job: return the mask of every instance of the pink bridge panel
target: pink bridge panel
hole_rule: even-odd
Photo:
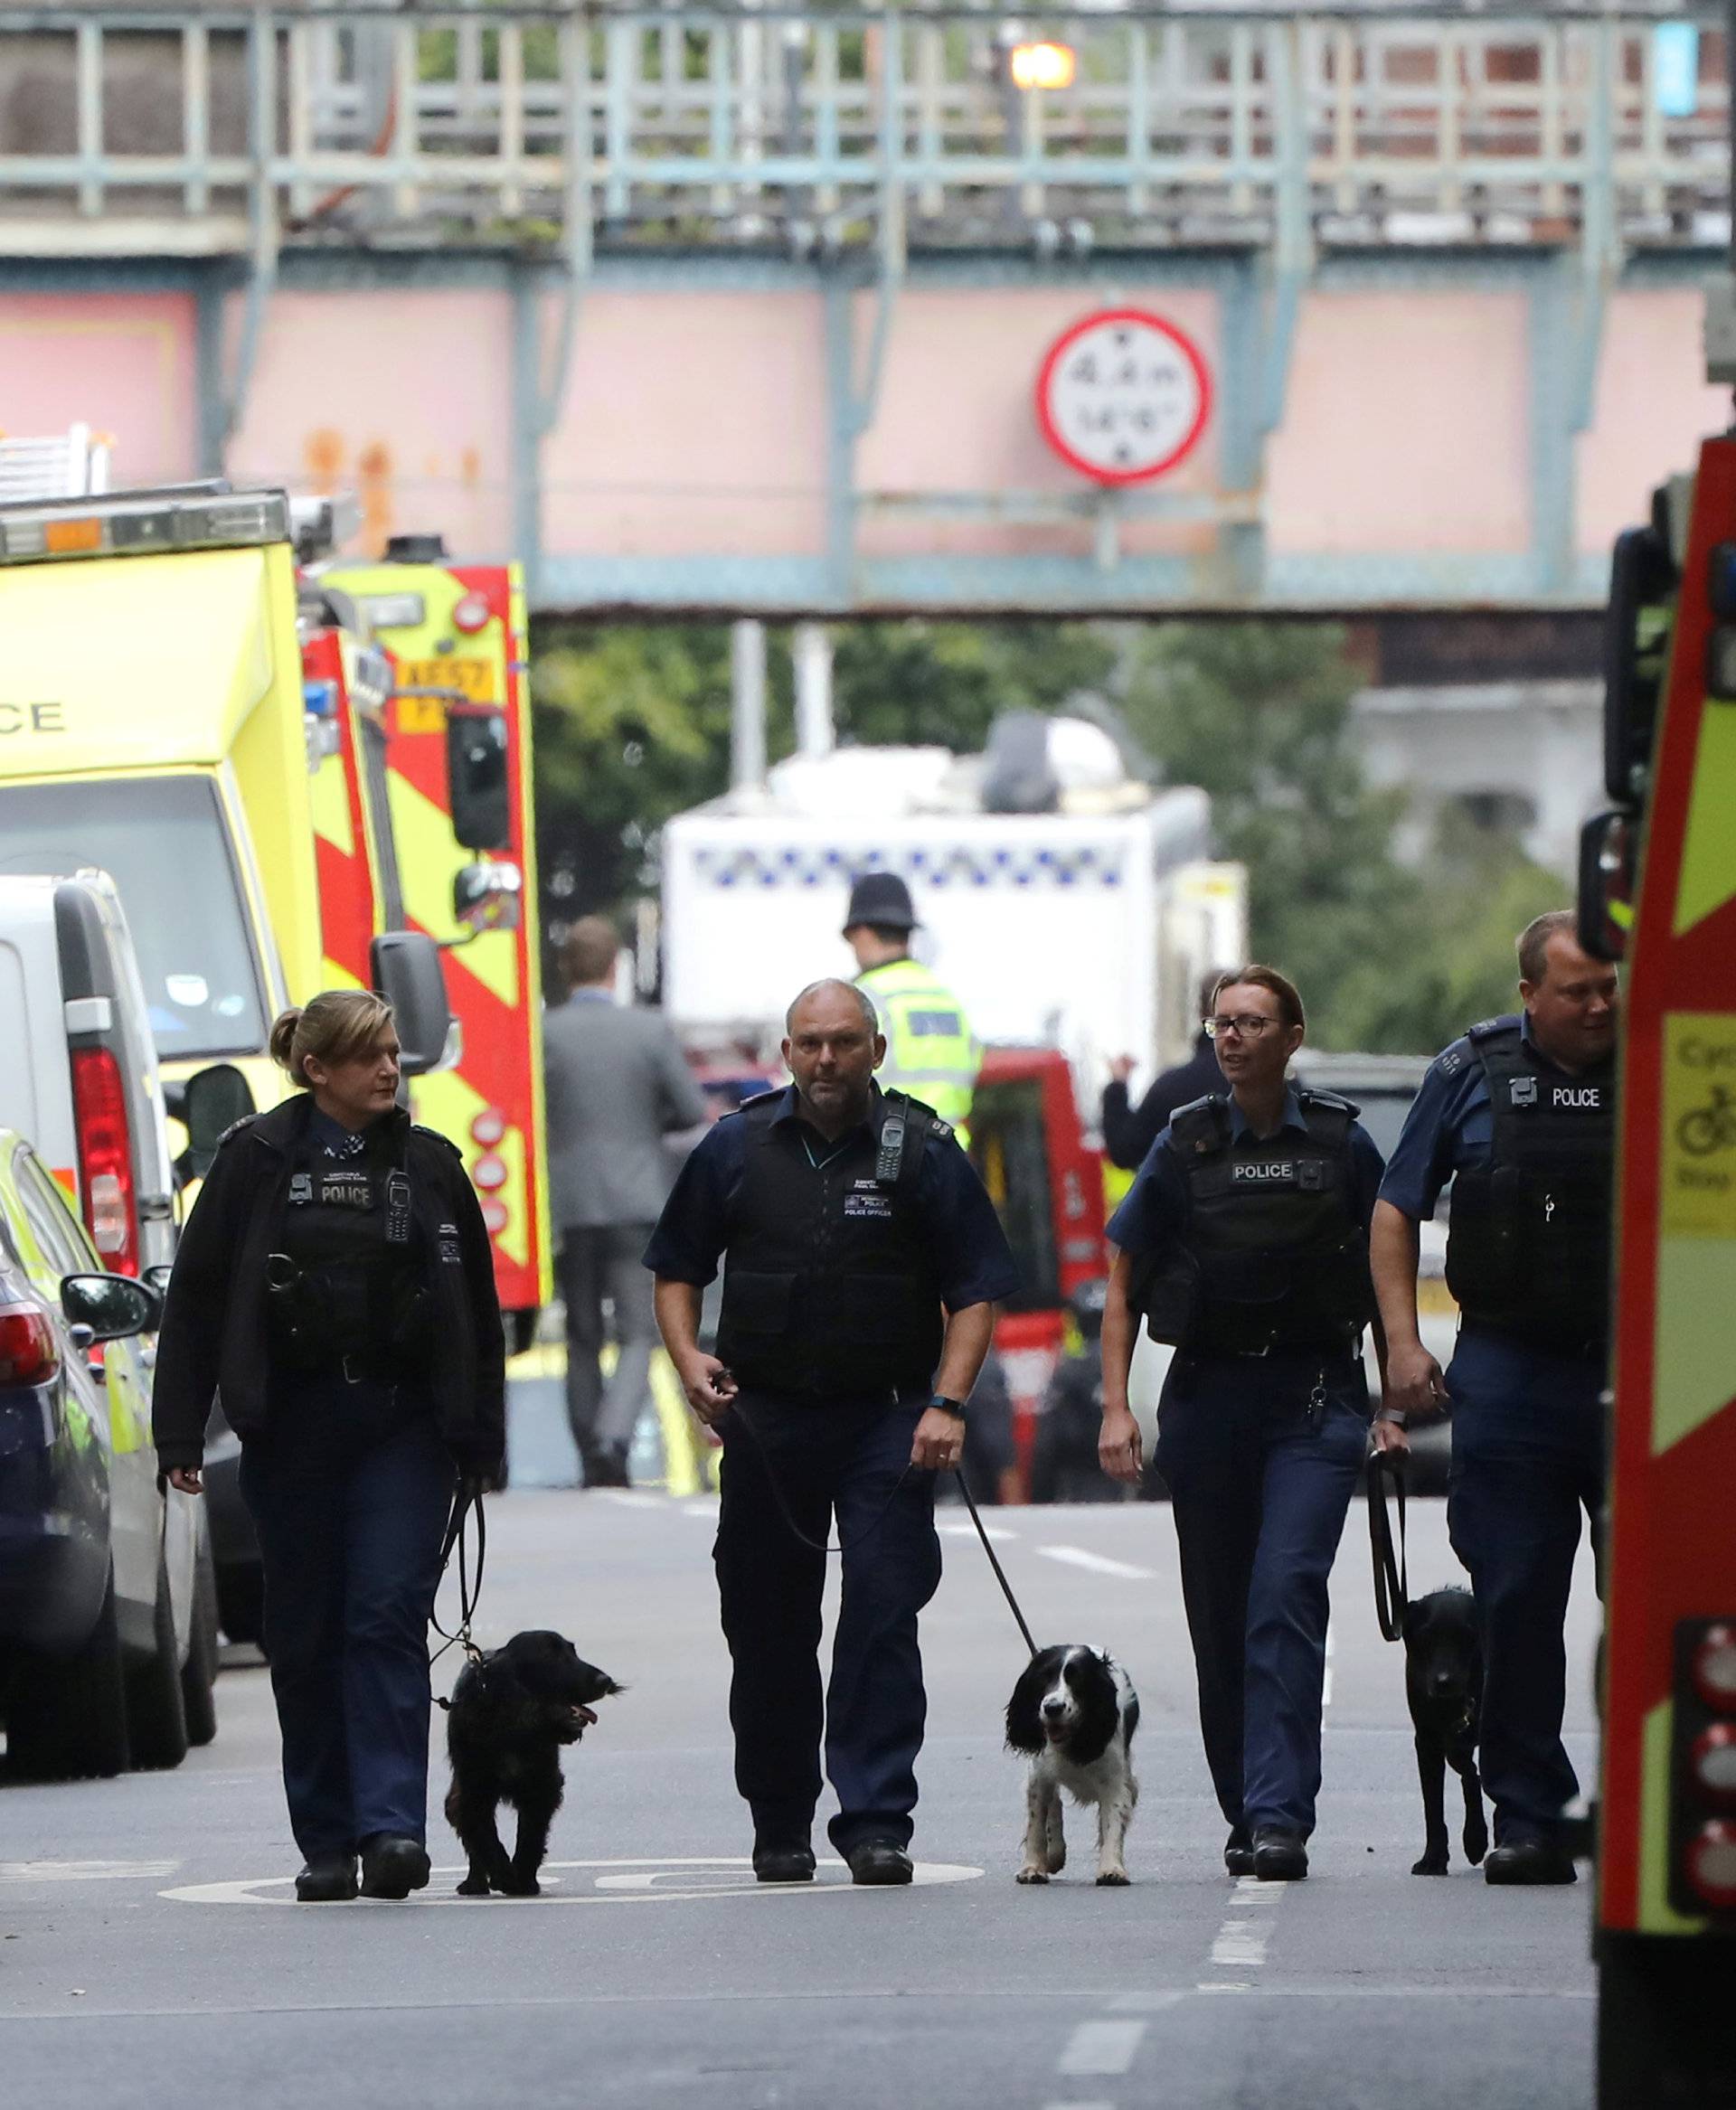
[[[116,480],[137,483],[184,480],[199,468],[195,415],[194,302],[188,294],[13,295],[0,302],[0,433],[21,437],[45,437],[82,421],[112,437]]]
[[[1407,290],[1318,291],[1305,300],[1298,324],[1283,427],[1272,438],[1268,454],[1268,524],[1270,548],[1284,554],[1518,552],[1530,540],[1526,301],[1518,293]]]
[[[1649,493],[1664,477],[1694,464],[1702,437],[1722,430],[1730,422],[1730,391],[1704,384],[1702,337],[1704,298],[1696,287],[1670,287],[1618,293],[1609,305],[1592,424],[1578,446],[1579,548],[1606,555],[1617,532],[1642,519]]]
[[[807,293],[703,290],[688,293],[589,291],[582,301],[564,414],[543,450],[545,546],[552,554],[633,558],[701,554],[750,557],[815,553],[824,547],[826,410],[822,305]]]
[[[897,305],[875,421],[857,449],[857,479],[867,505],[858,543],[867,556],[1090,553],[1093,544],[1091,523],[1023,525],[994,521],[918,518],[901,500],[942,493],[1089,494],[1095,486],[1055,456],[1041,434],[1033,400],[1037,375],[1050,346],[1068,327],[1106,306],[1123,305],[1146,309],[1178,327],[1196,344],[1215,379],[1221,364],[1218,303],[1210,292],[1167,292],[1118,301],[1064,286],[985,291],[965,287],[903,291]],[[1138,488],[1169,494],[1209,493],[1218,482],[1219,425],[1215,411],[1194,452],[1159,484]],[[1185,552],[1212,546],[1209,528],[1135,520],[1123,532],[1122,547],[1130,552]],[[866,295],[855,306],[858,363],[865,366],[875,305]]]
[[[392,532],[441,531],[455,554],[498,554],[511,548],[511,312],[505,297],[490,291],[374,289],[323,292],[280,291],[270,299],[246,416],[231,447],[229,464],[237,479],[281,480],[294,489],[354,490],[363,502],[366,549],[375,552]],[[228,319],[232,334],[240,316],[233,303]]]

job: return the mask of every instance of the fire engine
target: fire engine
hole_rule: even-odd
[[[379,766],[406,923],[439,942],[459,1042],[454,1063],[414,1086],[417,1113],[462,1148],[493,1241],[498,1291],[514,1348],[529,1345],[539,1309],[552,1292],[542,1095],[541,960],[536,925],[527,617],[518,566],[450,566],[439,535],[394,537],[382,563],[335,562],[315,571],[319,587],[353,605],[368,633],[388,650],[392,673]]]
[[[1581,854],[1580,940],[1602,957],[1626,957],[1609,1498],[1605,1545],[1607,1619],[1595,1945],[1600,1975],[1599,2101],[1602,2110],[1665,2110],[1736,2102],[1727,2011],[1736,1972],[1736,436],[1706,440],[1696,474],[1658,492],[1650,523],[1618,540],[1609,616],[1606,788],[1616,804],[1587,824]]]

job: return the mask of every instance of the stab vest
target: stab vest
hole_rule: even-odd
[[[747,1100],[739,1112],[750,1129],[744,1167],[733,1206],[716,1352],[733,1375],[751,1387],[819,1396],[855,1396],[929,1386],[939,1357],[943,1326],[939,1279],[914,1201],[927,1135],[950,1133],[928,1107],[897,1093],[882,1097],[878,1135],[862,1128],[812,1165],[797,1124],[774,1125],[785,1095],[775,1091]]]
[[[1374,1310],[1365,1231],[1359,1220],[1349,1141],[1356,1107],[1332,1095],[1302,1089],[1297,1094],[1307,1134],[1287,1127],[1267,1139],[1246,1134],[1232,1145],[1229,1099],[1212,1094],[1177,1111],[1171,1123],[1171,1144],[1189,1190],[1190,1215],[1184,1239],[1156,1254],[1134,1286],[1134,1301],[1145,1310],[1152,1337],[1198,1352],[1251,1355],[1288,1348],[1342,1352],[1352,1347]]]
[[[1493,1114],[1489,1163],[1460,1169],[1454,1178],[1447,1260],[1447,1281],[1467,1322],[1514,1333],[1540,1348],[1587,1352],[1599,1349],[1608,1339],[1614,1168],[1615,1083],[1613,1066],[1574,1078],[1554,1067],[1525,1041],[1518,1020],[1497,1019],[1472,1027],[1468,1037],[1484,1069]]]
[[[307,1373],[326,1372],[359,1361],[373,1376],[395,1376],[419,1361],[431,1304],[415,1253],[408,1173],[371,1144],[366,1152],[344,1161],[308,1153],[299,1157],[292,1173],[273,1260],[288,1259],[295,1277],[268,1286],[268,1305],[274,1359],[282,1366]]]

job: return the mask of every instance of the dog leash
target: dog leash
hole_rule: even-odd
[[[1402,1639],[1404,1616],[1409,1603],[1406,1546],[1406,1490],[1401,1468],[1382,1451],[1370,1455],[1365,1466],[1365,1487],[1372,1549],[1377,1621],[1385,1642]],[[1396,1551],[1386,1503],[1384,1481],[1390,1474],[1397,1493],[1398,1532]]]
[[[458,1644],[471,1662],[480,1661],[481,1652],[472,1639],[472,1625],[479,1599],[486,1561],[486,1513],[481,1488],[469,1479],[461,1479],[453,1496],[439,1560],[439,1580],[445,1578],[455,1550],[458,1556],[460,1608],[460,1617],[456,1632],[449,1633],[440,1624],[433,1606],[429,1609],[429,1624],[442,1638],[442,1644],[429,1659],[430,1669],[451,1646]],[[476,1522],[476,1559],[474,1583],[468,1570],[467,1522],[473,1510]],[[438,1702],[444,1710],[450,1703],[443,1697]]]
[[[967,1484],[962,1466],[953,1469],[966,1504],[987,1559],[1005,1596],[1032,1658],[1035,1659],[1040,1653],[1030,1628],[991,1542]]]

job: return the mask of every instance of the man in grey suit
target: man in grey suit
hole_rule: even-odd
[[[544,1017],[545,1075],[552,1209],[562,1242],[556,1270],[567,1315],[567,1412],[588,1486],[627,1486],[628,1448],[647,1393],[650,1358],[656,1337],[652,1281],[640,1258],[672,1182],[664,1137],[704,1123],[710,1113],[667,1023],[657,1014],[616,1003],[613,984],[619,939],[609,920],[589,916],[571,926],[563,950],[571,994]],[[611,1305],[619,1359],[606,1386],[600,1367],[606,1297]]]

